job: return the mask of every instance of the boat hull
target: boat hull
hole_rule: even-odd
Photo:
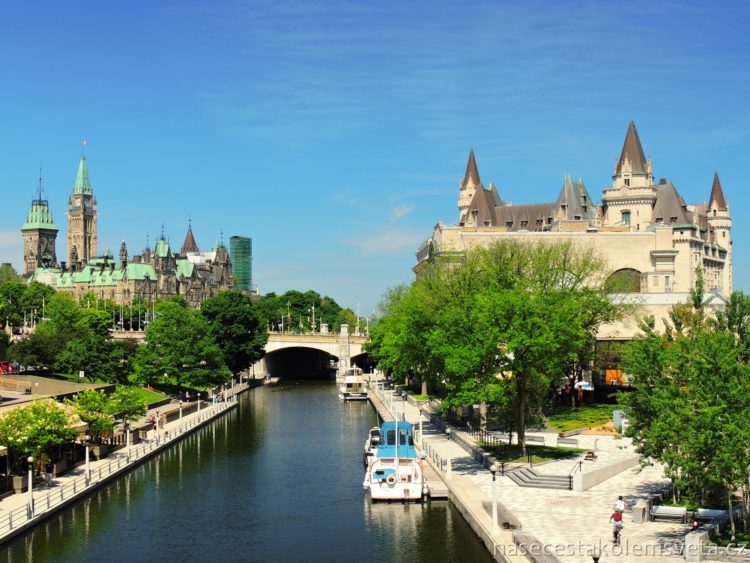
[[[338,397],[344,400],[367,400],[368,398],[367,392],[340,392]]]

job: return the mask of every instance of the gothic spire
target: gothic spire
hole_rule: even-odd
[[[631,121],[628,128],[622,150],[621,155],[616,168],[616,175],[621,174],[623,166],[626,160],[630,163],[632,173],[639,174],[644,174],[648,173],[648,166],[636,128],[634,122]]]
[[[718,209],[722,210],[726,210],[727,206],[724,197],[718,174],[718,172],[715,172],[711,193],[709,201],[709,209],[715,204]]]
[[[467,164],[466,171],[461,183],[462,186],[466,186],[469,182],[470,179],[473,184],[477,187],[481,185],[479,174],[477,166],[475,159],[473,147],[470,152],[469,159]]]
[[[184,256],[189,252],[199,252],[199,249],[197,245],[193,235],[191,223],[189,222],[188,230],[183,244],[180,253]]]
[[[93,191],[89,179],[85,155],[81,155],[76,180],[73,189],[73,195],[93,195]]]

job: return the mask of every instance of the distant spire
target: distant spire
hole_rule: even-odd
[[[161,226],[161,232],[160,239],[163,240],[164,240],[164,223],[162,223]]]
[[[622,150],[621,155],[616,168],[616,175],[621,174],[624,163],[626,159],[630,162],[632,172],[636,174],[646,174],[648,166],[634,122],[631,121],[628,128]]]
[[[479,173],[475,158],[473,147],[470,152],[465,174],[460,185],[465,186],[469,181],[471,179],[475,186],[480,186],[481,184]]]
[[[83,153],[80,158],[76,180],[73,189],[73,195],[93,195],[93,190],[89,178],[87,167],[86,157]]]
[[[39,171],[39,175],[37,193],[35,199],[33,200],[37,202],[41,202],[44,200],[43,193],[42,170],[42,166],[40,162]]]
[[[715,172],[711,193],[709,201],[709,209],[715,204],[718,209],[722,210],[726,210],[727,206],[724,197],[718,174],[718,172]]]
[[[180,253],[184,256],[189,252],[199,252],[199,249],[194,238],[192,230],[191,222],[189,219],[189,225],[184,242],[181,248]]]

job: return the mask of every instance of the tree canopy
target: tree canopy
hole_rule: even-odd
[[[225,365],[223,353],[211,336],[209,324],[199,312],[193,311],[174,301],[166,301],[156,304],[156,318],[151,322],[146,330],[146,343],[138,348],[134,362],[136,376],[138,381],[144,384],[161,383],[175,385],[180,388],[184,385],[203,387],[225,383],[232,375]]]
[[[290,290],[280,295],[272,292],[260,297],[258,304],[259,316],[271,330],[281,330],[283,324],[284,331],[301,332],[308,332],[312,330],[313,314],[313,305],[315,309],[315,318],[316,330],[320,329],[321,323],[327,323],[330,331],[337,332],[342,324],[348,324],[352,331],[356,325],[357,319],[356,314],[349,309],[343,308],[331,297],[323,296],[312,290],[301,292],[297,290]]]
[[[268,336],[266,324],[262,322],[256,305],[250,297],[238,291],[222,291],[215,296],[208,299],[202,304],[201,313],[209,325],[209,332],[223,352],[225,363],[233,374],[237,374],[246,369],[263,356]]]
[[[703,301],[702,284],[697,283],[690,302],[673,307],[663,333],[657,332],[653,317],[647,318],[641,325],[642,334],[630,342],[624,351],[623,366],[633,380],[635,390],[621,397],[630,423],[628,431],[645,463],[658,459],[675,485],[675,496],[705,506],[731,497],[734,491],[742,491],[746,502],[748,498],[747,470],[750,465],[750,450],[746,447],[750,439],[750,367],[748,360],[747,326],[750,319],[750,298],[739,292],[733,294],[725,308],[715,314],[706,311]]]
[[[502,241],[489,247],[469,251],[463,263],[447,265],[438,263],[427,269],[410,287],[397,288],[389,292],[381,305],[382,315],[373,329],[370,351],[384,369],[399,377],[412,374],[444,389],[446,405],[462,405],[486,402],[507,413],[512,411],[520,445],[525,448],[524,429],[554,388],[566,378],[579,373],[592,354],[595,335],[600,324],[619,318],[623,309],[606,293],[606,265],[593,249],[578,247],[566,242],[548,244],[511,241]]]

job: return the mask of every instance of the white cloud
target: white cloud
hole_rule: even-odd
[[[408,230],[396,226],[390,225],[382,227],[377,230],[367,231],[362,235],[349,241],[348,244],[358,248],[366,254],[382,254],[401,253],[406,250],[414,251],[417,247],[419,243],[424,237],[424,233],[416,230]]]
[[[408,206],[399,206],[392,210],[391,215],[392,221],[396,221],[405,216],[413,211],[413,208]]]

